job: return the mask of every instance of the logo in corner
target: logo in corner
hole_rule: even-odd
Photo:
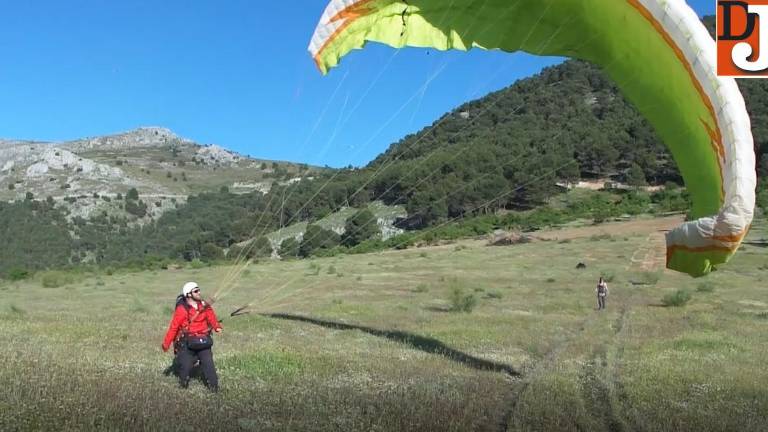
[[[768,0],[717,0],[717,75],[746,78],[768,78]]]

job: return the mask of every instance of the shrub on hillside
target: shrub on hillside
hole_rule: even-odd
[[[497,291],[491,291],[486,294],[486,296],[487,298],[492,299],[499,299],[499,300],[503,298],[503,294],[501,292]]]
[[[291,237],[284,240],[280,245],[279,254],[283,259],[288,258],[294,258],[299,256],[299,242],[295,238]]]
[[[273,251],[272,244],[266,236],[261,236],[256,239],[251,247],[251,253],[249,257],[254,257],[258,258],[269,257],[271,256]]]
[[[678,189],[670,190],[664,189],[654,192],[651,196],[651,200],[656,206],[656,211],[661,213],[677,211],[685,211],[691,208],[690,194],[684,189]]]
[[[697,292],[709,293],[714,291],[715,289],[715,284],[711,281],[706,281],[699,284],[696,289]]]
[[[381,239],[375,238],[363,242],[351,248],[348,248],[347,252],[351,254],[357,254],[368,253],[382,250],[386,249],[390,247],[388,242],[382,241]]]
[[[450,310],[453,312],[458,312],[471,313],[478,304],[478,300],[474,293],[467,293],[458,281],[453,281],[450,285],[449,290],[450,288],[449,294]]]
[[[64,272],[56,271],[51,271],[43,274],[41,280],[42,286],[46,288],[57,288],[74,282],[74,277],[71,275]]]
[[[665,295],[662,299],[662,305],[669,307],[678,307],[683,306],[688,303],[692,297],[689,291],[685,289],[679,289],[672,293]]]
[[[645,285],[656,285],[661,278],[661,272],[656,272],[646,271],[641,273],[638,283]]]
[[[373,213],[366,208],[358,211],[347,219],[345,223],[345,230],[342,239],[342,244],[348,247],[352,247],[379,234],[380,234],[377,219]]]
[[[607,283],[613,282],[616,280],[616,276],[614,271],[608,271],[604,273],[603,272],[602,276],[605,282],[609,282]]]
[[[189,264],[191,269],[200,269],[206,267],[206,264],[202,261],[201,260],[196,258],[197,259],[193,259]]]
[[[11,281],[17,281],[26,279],[32,274],[28,270],[20,268],[13,268],[9,270],[5,273],[5,278]]]
[[[244,254],[245,250],[243,247],[236,245],[231,245],[227,250],[225,255],[226,259],[231,260],[237,260],[244,259]]]
[[[340,244],[340,236],[334,232],[323,228],[317,225],[309,225],[307,228],[299,247],[299,256],[306,257],[315,254],[324,249],[331,249]]]
[[[137,189],[133,188],[131,188],[126,195],[126,200],[133,201],[135,201],[139,199],[139,195]]]
[[[143,201],[129,200],[125,202],[124,208],[126,212],[140,218],[146,216],[147,212],[147,205]]]
[[[223,250],[216,245],[212,243],[205,243],[201,248],[200,254],[202,259],[206,261],[212,261],[219,260],[224,258]]]

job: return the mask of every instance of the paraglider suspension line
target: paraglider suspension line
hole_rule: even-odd
[[[401,14],[402,24],[402,30],[400,36],[401,37],[403,37],[406,29],[406,18],[405,18],[408,11],[409,4],[408,4],[407,0],[404,0],[404,2],[407,6],[406,7]]]
[[[243,306],[238,308],[230,314],[230,317],[233,317],[241,315],[247,314],[250,312],[246,310],[248,306]]]

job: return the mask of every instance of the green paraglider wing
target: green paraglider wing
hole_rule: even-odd
[[[691,213],[693,219],[667,234],[667,267],[697,276],[709,273],[714,265],[726,262],[738,248],[752,221],[755,197],[755,159],[749,120],[742,97],[733,79],[717,77],[715,73],[715,44],[693,10],[682,0],[334,0],[328,5],[308,47],[322,73],[337,65],[344,55],[373,41],[396,47],[408,46],[466,50],[472,48],[495,49],[579,58],[599,65],[617,84],[625,95],[649,121],[670,150],[680,169],[693,202]]]

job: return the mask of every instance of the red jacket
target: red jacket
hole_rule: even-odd
[[[193,335],[200,335],[207,334],[212,330],[221,330],[221,326],[212,307],[204,301],[196,302],[196,307],[192,307],[184,300],[177,305],[162,345],[163,350],[166,351],[182,332]]]

